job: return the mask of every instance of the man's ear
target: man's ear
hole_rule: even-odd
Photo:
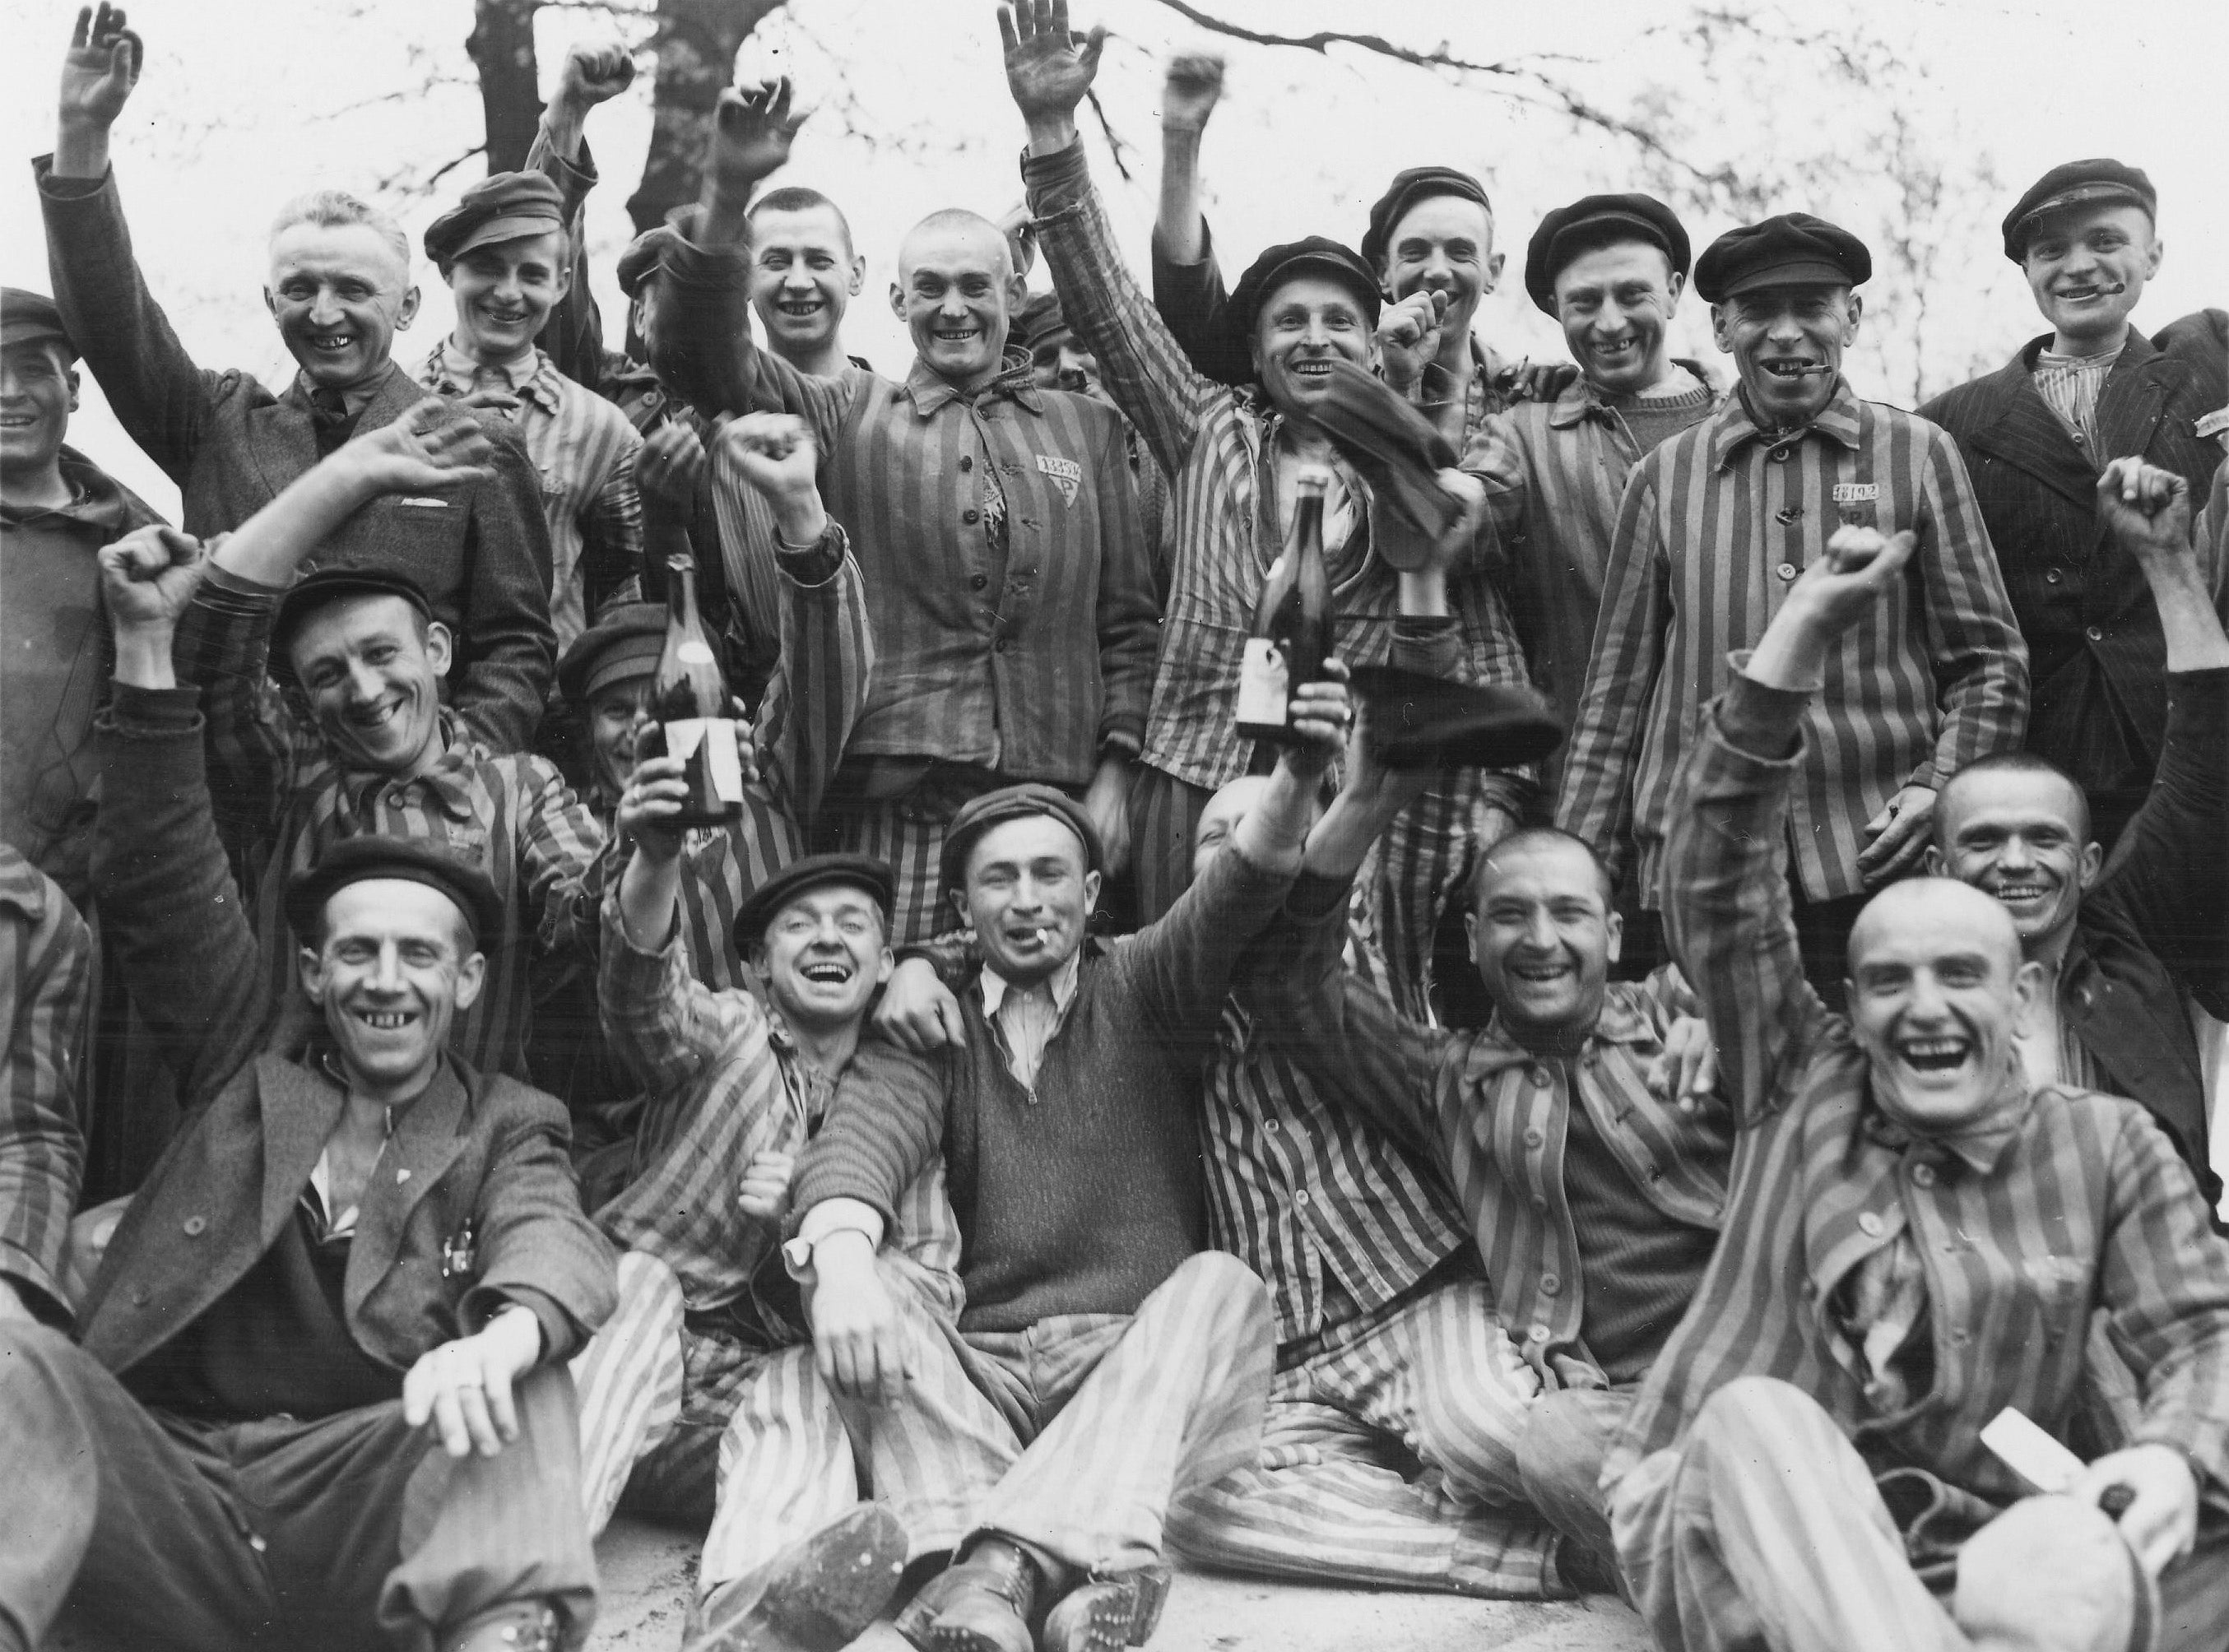
[[[1686,288],[1686,280],[1684,274],[1675,269],[1667,272],[1667,289],[1668,297],[1667,310],[1667,315],[1677,310],[1678,305]]]
[[[1710,307],[1712,335],[1715,346],[1722,353],[1733,354],[1733,345],[1731,332],[1731,318],[1730,305],[1712,304]]]
[[[876,973],[876,982],[877,986],[886,985],[894,973],[896,960],[892,950],[886,945],[879,951]]]
[[[1854,340],[1859,331],[1863,311],[1862,296],[1853,291],[1849,296],[1844,330],[1844,342],[1846,345]]]
[[[1921,870],[1924,876],[1950,877],[1956,875],[1950,870],[1948,861],[1938,846],[1931,841],[1923,852]]]
[[[1090,912],[1097,910],[1100,892],[1103,880],[1103,875],[1097,871],[1086,873],[1083,882],[1086,898],[1087,919]]]
[[[2164,242],[2159,236],[2155,227],[2146,267],[2145,277],[2148,281],[2155,276],[2161,266],[2164,250]]]
[[[445,624],[436,620],[427,623],[425,646],[429,665],[437,677],[446,677],[453,663],[453,634]]]
[[[892,313],[902,324],[908,321],[904,291],[898,282],[893,281],[890,287],[890,299]]]
[[[483,952],[475,949],[467,955],[459,966],[454,993],[454,1008],[460,1013],[468,1010],[480,995],[485,982],[486,958]]]
[[[849,295],[856,298],[862,292],[866,268],[866,260],[863,255],[855,254],[851,260],[847,289]]]
[[[408,288],[404,293],[398,309],[395,325],[397,331],[406,330],[414,318],[420,306],[421,294],[419,287],[414,284]]]
[[[1612,910],[1606,916],[1605,924],[1607,938],[1606,958],[1609,962],[1616,963],[1621,956],[1622,935],[1622,915]]]
[[[305,994],[312,1003],[321,1004],[325,976],[320,949],[304,945],[298,949],[298,974]]]
[[[2104,855],[2102,845],[2095,840],[2084,845],[2078,863],[2078,889],[2086,894],[2096,881],[2102,869]]]
[[[552,304],[562,300],[569,293],[573,278],[573,266],[568,259],[560,262],[555,284],[555,294]]]
[[[74,413],[80,409],[80,379],[79,372],[74,369],[67,369],[64,375],[68,390],[67,410]]]
[[[1486,261],[1482,291],[1489,293],[1496,291],[1506,266],[1506,254],[1502,251],[1494,251]]]
[[[2014,1025],[2016,1036],[2029,1037],[2036,1031],[2036,1015],[2046,989],[2046,976],[2043,964],[2034,961],[2024,961],[2018,966],[2013,979],[2014,1009]]]
[[[947,896],[963,929],[972,929],[972,917],[967,891],[964,887],[947,891]]]
[[[277,307],[274,294],[267,285],[262,290],[262,296],[267,310],[275,318]]]
[[[1463,926],[1466,937],[1466,951],[1474,967],[1479,963],[1479,942],[1478,919],[1474,910],[1468,910],[1463,914]]]

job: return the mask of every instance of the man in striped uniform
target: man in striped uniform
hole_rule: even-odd
[[[280,997],[296,990],[299,946],[283,907],[284,885],[339,839],[373,833],[446,842],[482,866],[503,899],[499,931],[485,938],[486,987],[454,1020],[454,1048],[480,1070],[524,1078],[536,968],[594,948],[604,832],[546,758],[489,750],[438,698],[437,685],[453,655],[448,629],[429,617],[425,595],[405,576],[359,569],[325,569],[296,581],[300,563],[366,504],[393,493],[450,489],[488,444],[470,420],[431,400],[393,424],[367,433],[296,481],[218,548],[178,629],[180,673],[205,690],[206,736],[219,820],[255,921],[270,991]]]
[[[0,1321],[35,1320],[56,1326],[68,1326],[73,1308],[64,1284],[64,1263],[84,1167],[85,1145],[80,1125],[82,1055],[93,985],[93,943],[87,926],[61,888],[5,841],[0,841],[0,1023],[8,1028],[4,1065],[0,1067]]]
[[[752,186],[785,162],[795,128],[787,85],[722,103],[697,236],[667,252],[651,359],[704,413],[788,410],[810,423],[824,459],[823,490],[861,562],[876,629],[877,678],[828,805],[827,837],[845,849],[889,859],[897,870],[896,935],[902,942],[926,938],[940,922],[936,867],[948,824],[965,800],[1016,781],[1054,784],[1079,796],[1119,862],[1127,858],[1127,795],[1143,730],[1157,639],[1150,573],[1120,416],[1091,398],[1035,386],[1025,352],[1005,349],[1023,289],[998,226],[964,211],[932,214],[907,235],[890,298],[919,352],[903,384],[858,371],[832,381],[809,376],[752,344],[743,309],[751,234],[744,207]]]
[[[2229,1244],[2213,1236],[2190,1173],[2136,1102],[2027,1076],[2016,1047],[2043,987],[2004,904],[1960,882],[1927,877],[1892,886],[1867,904],[1848,941],[1849,1019],[1832,1014],[1801,974],[1787,879],[1785,813],[1814,730],[1802,708],[1829,675],[1839,637],[1870,619],[1905,579],[1916,536],[1849,528],[1806,570],[1724,695],[1707,709],[1680,786],[1665,854],[1672,942],[1717,1038],[1721,1086],[1744,1135],[1724,1232],[1691,1309],[1652,1370],[1603,1472],[1628,1590],[1663,1648],[1797,1647],[1889,1652],[1982,1646],[2213,1649],[2229,1617]],[[2127,1405],[2100,1405],[2090,1329],[2102,1310],[2110,1354],[2134,1375]],[[2010,1407],[2046,1436],[2007,1462],[1983,1443],[1982,1430]]]
[[[1842,639],[1818,704],[1789,824],[1803,966],[1823,991],[1838,991],[1843,940],[1867,890],[1912,870],[1924,850],[1937,787],[1968,761],[2020,744],[2027,707],[2027,658],[1963,463],[1946,434],[1906,412],[1858,398],[1840,370],[1843,351],[1856,335],[1871,258],[1858,238],[1807,214],[1787,214],[1726,233],[1697,262],[1695,288],[1711,305],[1717,345],[1734,357],[1740,385],[1712,417],[1654,448],[1633,472],[1621,505],[1587,678],[1557,807],[1557,824],[1589,841],[1649,913],[1660,908],[1662,851],[1677,772],[1706,703],[1726,682],[1728,652],[1751,645],[1840,524],[1916,532],[1923,543],[1911,575],[1879,613]]]

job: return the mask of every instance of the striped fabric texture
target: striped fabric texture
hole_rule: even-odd
[[[5,1064],[0,1070],[0,1282],[13,1286],[26,1308],[42,1316],[66,1321],[67,1305],[62,1287],[64,1257],[84,1165],[82,1059],[92,993],[93,948],[89,929],[61,890],[10,845],[0,841],[0,1012],[9,1030]]]
[[[487,368],[464,354],[449,337],[420,366],[416,382],[444,396],[464,397],[495,378],[518,398],[520,407],[511,415],[484,411],[482,418],[506,418],[517,431],[538,475],[552,553],[551,619],[560,656],[590,623],[581,565],[585,549],[592,544],[605,564],[638,572],[643,558],[643,517],[633,470],[642,440],[617,405],[562,376],[545,350],[535,350],[518,362]]]
[[[2097,408],[2104,386],[2123,351],[2117,350],[2095,357],[2067,357],[2045,350],[2036,357],[2032,376],[2038,394],[2089,454],[2095,454],[2097,437]]]
[[[606,844],[602,829],[549,761],[529,755],[493,753],[470,735],[450,710],[440,712],[447,751],[427,774],[410,781],[341,767],[265,676],[268,637],[280,593],[212,575],[199,586],[174,645],[180,678],[202,686],[210,783],[219,826],[250,903],[274,1004],[299,993],[298,945],[283,912],[286,878],[310,867],[331,844],[352,836],[382,834],[436,841],[479,860],[505,903],[501,933],[480,938],[489,963],[482,995],[454,1021],[450,1048],[480,1071],[529,1079],[524,1052],[531,1031],[532,971],[542,960],[593,955]]]
[[[1183,1554],[1201,1563],[1260,1574],[1365,1586],[1437,1590],[1487,1597],[1535,1598],[1560,1594],[1551,1562],[1554,1533],[1525,1507],[1514,1448],[1540,1384],[1496,1322],[1487,1287],[1464,1282],[1430,1289],[1390,1311],[1347,1323],[1274,1379],[1259,1461],[1182,1499],[1170,1516],[1170,1540]],[[1399,1440],[1429,1470],[1420,1476],[1389,1462],[1388,1442]]]
[[[2200,1473],[2207,1505],[2229,1509],[2229,1243],[2213,1236],[2191,1173],[2136,1102],[2059,1086],[2035,1089],[2012,1121],[1944,1144],[1883,1128],[1863,1057],[1797,969],[1784,860],[1784,813],[1806,758],[1766,758],[1742,736],[1794,723],[1793,697],[1739,679],[1707,717],[1680,791],[1667,855],[1672,944],[1701,1000],[1718,1048],[1720,1093],[1731,1100],[1743,1132],[1721,1243],[1689,1313],[1652,1371],[1603,1472],[1606,1487],[1650,1455],[1680,1444],[1715,1394],[1744,1376],[1777,1377],[1818,1401],[1873,1469],[1924,1475],[1975,1522],[2027,1493],[2027,1484],[1979,1443],[1978,1430],[2009,1405],[2065,1441],[2084,1385],[2084,1340],[2097,1308],[2143,1398],[2134,1436],[2186,1452]],[[1934,1377],[1923,1399],[1885,1415],[1868,1398],[1860,1355],[1828,1309],[1862,1259],[1908,1233],[1923,1263],[1934,1347]]]
[[[1824,689],[1809,710],[1804,768],[1788,818],[1794,877],[1804,898],[1815,902],[1863,893],[1856,863],[1866,826],[1905,785],[1937,786],[1976,756],[2020,747],[2027,712],[2027,656],[1962,460],[1946,434],[1907,412],[1857,398],[1843,380],[1826,409],[1800,433],[1774,441],[1752,421],[1738,393],[1706,421],[1659,446],[1636,467],[1623,495],[1579,717],[1566,757],[1556,823],[1589,840],[1622,878],[1637,876],[1641,905],[1656,909],[1664,842],[1680,762],[1693,743],[1705,704],[1726,685],[1728,652],[1754,646],[1796,577],[1844,523],[1918,535],[1918,553],[1877,614],[1846,633],[1825,666]]]

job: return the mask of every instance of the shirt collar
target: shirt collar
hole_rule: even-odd
[[[478,791],[476,768],[484,753],[468,738],[453,710],[444,707],[439,714],[441,734],[446,743],[446,751],[425,774],[404,784],[421,788],[427,800],[455,820],[471,821]],[[361,810],[379,787],[396,783],[392,774],[345,766],[342,771],[343,787],[357,809]]]
[[[2022,1133],[2029,1116],[2028,1083],[2016,1055],[2010,1057],[1995,1100],[1997,1103],[1980,1123],[1956,1132],[1920,1134],[1888,1115],[1869,1089],[1862,1127],[1870,1140],[1900,1152],[1918,1145],[1932,1144],[1955,1155],[1977,1174],[1988,1174],[1995,1168],[2010,1143]]]
[[[1551,406],[1547,417],[1551,427],[1560,430],[1571,427],[1590,416],[1608,421],[1612,408],[1583,371],[1573,379]],[[1709,372],[1700,363],[1685,358],[1673,358],[1673,364],[1686,371],[1712,398],[1716,399],[1718,388]]]
[[[561,379],[548,355],[534,345],[510,361],[498,363],[482,363],[457,346],[453,336],[443,339],[428,361],[428,374],[434,382],[430,387],[446,395],[460,396],[471,394],[477,373],[489,370],[500,373],[512,391],[553,415],[558,412],[562,393]]]
[[[1713,471],[1726,468],[1750,442],[1769,443],[1771,447],[1791,447],[1815,433],[1855,452],[1860,445],[1860,406],[1846,376],[1838,374],[1833,395],[1827,406],[1810,423],[1792,434],[1771,440],[1751,416],[1738,382],[1712,419],[1707,455]]]
[[[11,850],[0,857],[0,905],[13,905],[35,924],[44,919],[47,903],[47,881],[28,859]]]
[[[1081,947],[1047,979],[1057,1015],[1065,1016],[1077,990],[1082,950]],[[986,1019],[996,1020],[1009,993],[1025,991],[1015,987],[986,962],[980,969],[979,987]]]
[[[1630,993],[1621,991],[1622,983],[1610,983],[1595,1023],[1588,1036],[1588,1044],[1626,1045],[1652,1044],[1658,1040],[1654,1023],[1648,1012],[1632,1001],[1638,987]],[[1498,1007],[1493,1012],[1486,1029],[1486,1037],[1526,1056],[1523,1045],[1511,1034]]]
[[[917,416],[927,419],[952,402],[1000,396],[1013,401],[1033,414],[1042,412],[1042,402],[1031,375],[1029,357],[1012,349],[1005,353],[999,373],[975,392],[962,392],[916,356],[904,383],[895,393],[896,396],[911,399]]]

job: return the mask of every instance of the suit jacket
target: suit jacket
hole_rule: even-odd
[[[2033,387],[2033,365],[2049,338],[2032,339],[2006,367],[1942,395],[1919,410],[1953,434],[1966,463],[2030,659],[2031,704],[2027,747],[2064,767],[2092,793],[2109,836],[2148,786],[2163,740],[2167,717],[2164,641],[2155,602],[2136,562],[2114,543],[2097,522],[2094,490],[2104,461],[2129,454],[2183,474],[2202,500],[2222,455],[2219,444],[2195,433],[2196,421],[2229,401],[2229,379],[2221,351],[2193,343],[2166,352],[2132,331],[2104,388],[2097,411],[2099,453],[2085,453]],[[2216,568],[2215,588],[2229,618],[2229,591]]]
[[[345,1102],[303,1024],[273,1000],[210,818],[197,690],[145,691],[120,685],[97,723],[105,788],[93,867],[109,948],[179,1080],[187,1118],[115,1231],[79,1315],[83,1345],[110,1370],[123,1373],[176,1336],[247,1273],[292,1215]],[[345,1278],[343,1306],[351,1336],[370,1357],[401,1371],[438,1344],[472,1332],[511,1302],[531,1308],[542,1325],[546,1359],[561,1360],[581,1346],[615,1304],[615,1261],[609,1245],[581,1212],[568,1165],[567,1117],[555,1099],[504,1077],[486,1077],[450,1056],[427,1090],[395,1115],[393,1138],[365,1187]]]
[[[126,431],[182,489],[184,530],[202,537],[235,529],[318,461],[308,399],[300,380],[276,397],[249,373],[199,369],[148,290],[137,264],[112,172],[96,184],[52,177],[49,158],[34,163],[46,224],[53,291],[67,326]],[[528,750],[552,685],[556,650],[549,607],[553,562],[536,472],[514,432],[492,421],[494,478],[411,496],[386,496],[356,513],[303,566],[375,566],[409,575],[424,590],[436,616],[457,633],[456,706],[496,750]],[[357,430],[376,429],[431,395],[390,361],[386,377],[357,420]]]

